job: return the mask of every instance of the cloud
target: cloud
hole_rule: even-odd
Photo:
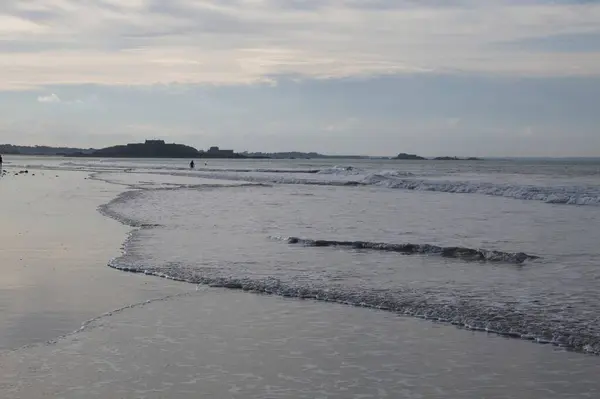
[[[527,137],[531,136],[535,134],[535,130],[534,128],[530,126],[527,126],[522,129],[522,135]]]
[[[90,0],[83,2],[76,0],[4,0],[0,6],[0,90],[30,89],[59,84],[143,85],[178,83],[234,85],[267,81],[281,75],[320,78],[427,73],[468,73],[537,76],[587,76],[600,75],[600,51],[565,51],[548,44],[532,54],[512,46],[501,46],[497,44],[573,35],[596,35],[600,30],[600,4],[593,2],[516,1],[512,0],[488,1],[460,0],[451,1],[377,0],[366,1],[350,0],[294,1],[272,0],[251,1],[233,0]]]
[[[447,127],[450,128],[458,127],[461,123],[462,122],[461,118],[457,117],[451,117],[446,120]]]
[[[61,100],[56,94],[52,93],[52,94],[45,96],[38,96],[37,101],[41,103],[59,103],[62,101]]]
[[[69,99],[66,100],[54,93],[47,95],[42,95],[37,97],[37,102],[42,103],[51,103],[55,104],[60,103],[61,105],[72,106],[77,106],[78,108],[85,107],[92,107],[98,105],[97,97],[93,96],[89,97],[84,100],[79,98]]]
[[[342,120],[327,124],[321,130],[332,133],[333,132],[345,132],[350,130],[355,129],[360,126],[360,122],[356,117],[352,117]]]
[[[551,51],[565,53],[583,53],[587,52],[600,54],[600,31],[598,32],[592,32],[556,35],[550,36],[529,38],[512,42],[502,43],[499,45],[527,51],[546,52]]]

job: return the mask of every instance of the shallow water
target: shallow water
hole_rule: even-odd
[[[114,216],[136,221],[147,226],[134,232],[127,243],[127,254],[113,262],[114,267],[150,273],[161,273],[183,280],[236,287],[291,296],[308,296],[328,300],[388,308],[400,312],[565,345],[583,351],[598,352],[600,331],[597,317],[600,313],[600,293],[597,288],[599,256],[594,254],[600,229],[598,209],[520,202],[511,199],[385,191],[381,189],[278,186],[206,187],[146,190],[128,193],[106,207]],[[541,258],[521,264],[510,262],[470,262],[433,255],[415,255],[349,248],[291,245],[276,238],[289,236],[321,239],[456,246],[533,254]],[[585,235],[579,235],[583,225],[591,227]],[[553,221],[554,229],[548,229],[549,220]]]
[[[491,335],[464,331],[468,328],[550,344],[585,353],[600,354],[600,252],[597,247],[600,225],[600,164],[596,161],[562,161],[403,162],[330,160],[242,161],[210,160],[208,165],[189,171],[180,160],[126,160],[13,158],[11,168],[32,167],[38,170],[76,170],[91,174],[93,180],[105,182],[124,191],[99,208],[102,213],[134,228],[126,241],[123,255],[109,262],[113,268],[191,282],[287,297],[316,299],[313,316],[325,325],[339,306],[325,301],[386,310],[360,309],[374,319],[352,326],[390,336],[403,325],[396,313],[458,325],[462,331],[445,325],[443,333],[462,337],[460,350],[449,343],[439,343],[444,362],[466,348],[478,352]],[[496,353],[485,355],[495,377],[481,377],[496,388],[488,392],[483,385],[469,391],[470,378],[456,374],[456,387],[443,392],[443,382],[431,386],[440,388],[439,397],[450,392],[455,397],[560,397],[592,395],[598,384],[584,376],[598,370],[598,358],[562,352],[547,346],[495,337]],[[553,357],[550,374],[565,376],[556,380],[562,389],[551,388],[555,380],[545,374],[539,380],[527,382],[533,364],[545,355]],[[512,380],[499,377],[509,368],[526,376],[521,383],[533,390],[527,395],[501,388]],[[186,302],[169,301],[172,323],[187,324]],[[475,371],[483,367],[479,360],[463,358],[457,367]],[[417,397],[432,397],[433,392],[424,389],[409,391]],[[435,368],[435,362],[419,364],[424,375]],[[425,346],[416,345],[415,356],[429,353]],[[353,244],[324,246],[320,239],[331,243],[347,241]],[[427,250],[389,251],[400,246]],[[400,331],[388,351],[404,339]],[[371,344],[366,340],[358,342],[369,353]],[[276,321],[269,319],[264,328],[276,327]],[[241,295],[227,289],[221,295]],[[475,259],[473,253],[493,254]],[[396,385],[384,383],[395,394]],[[525,260],[520,253],[536,257]],[[419,325],[438,325],[429,321]],[[297,311],[293,304],[287,311]]]

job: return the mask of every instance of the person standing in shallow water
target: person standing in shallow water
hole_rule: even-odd
[[[2,167],[3,161],[2,156],[0,153],[0,175],[2,172]]]
[[[193,169],[195,166],[193,159],[190,163],[190,169]]]

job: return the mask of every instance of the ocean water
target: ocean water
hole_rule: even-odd
[[[91,178],[123,186],[123,193],[99,209],[102,213],[134,228],[125,242],[123,255],[109,262],[112,268],[196,283],[288,297],[308,298],[384,310],[450,324],[463,328],[543,343],[590,354],[600,353],[600,160],[491,160],[472,162],[449,161],[313,160],[211,160],[190,171],[185,160],[141,160],[34,158],[15,158],[11,167],[89,171]]]
[[[84,324],[78,331],[48,345],[36,345],[3,353],[0,328],[0,397],[15,397],[254,397],[309,398],[384,397],[535,398],[598,397],[600,338],[600,160],[489,160],[478,162],[418,162],[370,160],[220,160],[198,161],[196,170],[187,169],[188,160],[71,159],[56,157],[6,157],[0,192],[24,197],[4,211],[10,225],[23,225],[27,213],[29,237],[7,242],[45,250],[34,256],[6,247],[14,262],[1,276],[19,277],[19,284],[0,294],[3,321],[34,314],[38,339],[56,338]],[[5,346],[12,349],[34,336],[14,328]],[[89,250],[86,239],[97,240],[90,264],[112,266],[101,271],[80,264]],[[95,217],[116,219],[129,230],[129,235],[87,214],[99,204]],[[123,242],[121,256],[98,261],[97,257],[118,253],[118,248],[107,250],[103,242]],[[35,242],[54,233],[60,233],[43,246]],[[29,177],[15,177],[14,172],[29,169]]]

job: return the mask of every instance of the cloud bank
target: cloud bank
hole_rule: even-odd
[[[600,34],[600,4],[594,2],[487,0],[422,1],[406,0],[139,0],[3,0],[0,8],[0,90],[18,90],[65,84],[146,85],[177,83],[231,85],[274,81],[278,76],[289,75],[316,79],[423,73],[467,73],[521,76],[600,76],[600,53],[598,47],[579,45],[578,37],[585,41]]]

